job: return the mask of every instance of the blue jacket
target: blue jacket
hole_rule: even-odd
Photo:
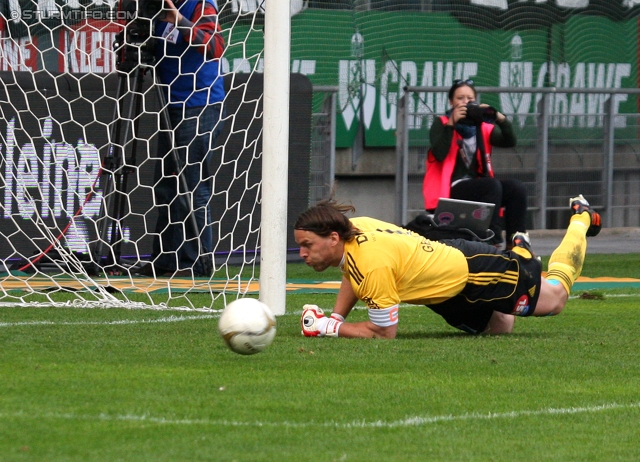
[[[169,87],[165,89],[165,96],[170,106],[180,106],[184,104],[189,107],[198,107],[220,102],[224,99],[225,94],[223,77],[220,73],[220,60],[207,60],[205,55],[186,42],[181,33],[175,44],[163,39],[159,38],[156,45],[157,73],[161,82]],[[196,7],[201,6],[201,0],[185,0],[178,8],[183,17],[191,20]],[[165,32],[170,25],[166,22],[157,22],[156,26],[155,37],[162,37]],[[217,8],[215,0],[204,0],[210,4]]]

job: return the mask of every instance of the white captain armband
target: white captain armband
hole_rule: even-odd
[[[368,312],[370,321],[375,325],[379,327],[388,327],[394,325],[398,323],[398,313],[399,307],[396,305],[389,308],[383,309],[369,309]]]

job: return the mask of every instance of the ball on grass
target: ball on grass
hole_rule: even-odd
[[[272,342],[276,333],[276,317],[267,305],[254,298],[242,298],[229,303],[223,311],[219,320],[218,329],[221,336],[229,348],[236,353],[244,355],[251,355],[264,351]]]

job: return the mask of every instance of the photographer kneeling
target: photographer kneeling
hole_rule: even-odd
[[[512,129],[511,124],[503,114],[485,104],[479,105],[475,102],[477,94],[472,80],[456,80],[450,89],[448,95],[451,108],[446,115],[435,119],[430,130],[431,149],[429,150],[423,188],[426,211],[434,211],[440,197],[493,203],[496,205],[490,227],[495,235],[492,244],[501,245],[503,241],[499,210],[504,206],[505,214],[504,218],[508,248],[512,247],[515,233],[526,233],[526,212],[527,204],[526,189],[520,181],[512,179],[498,180],[494,176],[491,160],[492,147],[514,147],[517,141]]]

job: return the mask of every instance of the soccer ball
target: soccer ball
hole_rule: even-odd
[[[229,303],[223,311],[218,324],[219,333],[229,348],[236,353],[244,355],[251,355],[261,352],[271,344],[276,334],[276,318],[267,305],[254,298],[242,298]]]

